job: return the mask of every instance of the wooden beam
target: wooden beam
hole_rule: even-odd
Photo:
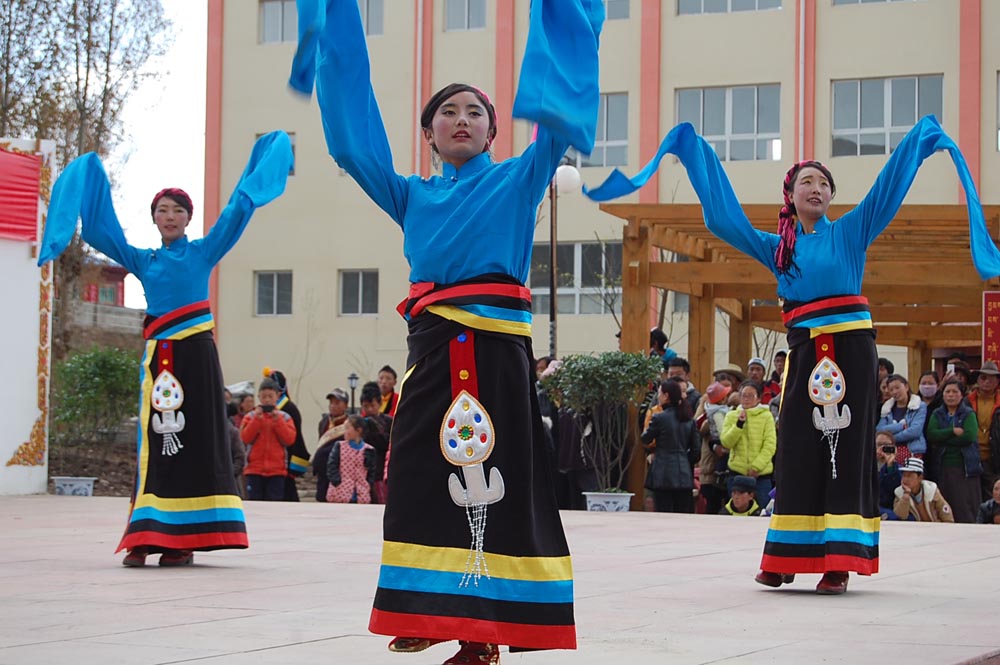
[[[877,336],[876,343],[905,346],[911,346],[918,342],[933,343],[934,346],[945,346],[944,341],[961,341],[963,345],[978,342],[982,337],[982,325],[951,325],[943,326],[921,325],[876,325]]]
[[[932,353],[929,345],[925,342],[919,342],[908,348],[907,359],[908,379],[911,389],[914,393],[918,392],[918,384],[919,378],[922,372],[932,368]]]
[[[715,325],[716,319],[712,285],[705,285],[702,298],[691,297],[689,305],[689,339],[688,354],[691,367],[690,377],[696,386],[707,386],[709,377],[714,369],[715,353]]]
[[[774,288],[776,284],[775,277],[760,264],[748,262],[714,263],[706,262],[689,262],[685,263],[655,263],[650,265],[650,280],[655,285],[663,285],[675,282],[687,282],[719,285],[734,284],[743,285],[754,284]],[[868,262],[863,279],[866,286],[892,286],[919,291],[928,278],[930,270],[927,263],[917,264],[906,261]],[[944,264],[938,269],[933,271],[934,284],[941,287],[972,286],[982,289],[983,282],[970,264],[960,265]]]
[[[887,323],[971,323],[981,322],[981,307],[975,306],[929,306],[873,305],[871,309],[872,318],[876,325]],[[752,308],[752,319],[756,325],[763,322],[781,322],[781,307],[771,305],[759,305]]]
[[[731,317],[740,320],[745,318],[749,318],[750,310],[750,300],[742,301],[737,299],[727,298],[724,299],[716,298],[716,306],[721,310],[727,313]]]
[[[730,316],[729,323],[729,352],[730,358],[736,358],[737,364],[744,368],[749,358],[753,357],[752,348],[752,318],[748,316],[739,321]],[[750,311],[750,300],[739,301],[746,310]]]

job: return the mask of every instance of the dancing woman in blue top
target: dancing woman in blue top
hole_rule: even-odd
[[[564,152],[572,144],[589,154],[597,118],[597,45],[604,12],[601,0],[535,0],[514,114],[538,122],[537,138],[520,156],[495,164],[488,150],[497,130],[495,110],[484,92],[465,84],[449,85],[430,98],[421,115],[422,135],[442,165],[441,178],[397,175],[371,83],[364,34],[356,0],[299,0],[300,42],[290,83],[302,92],[310,93],[314,76],[329,153],[402,230],[411,283],[409,298],[399,307],[409,326],[407,367],[392,428],[382,564],[369,627],[375,633],[395,636],[389,650],[413,652],[445,640],[460,640],[463,646],[448,663],[499,662],[498,644],[530,649],[575,648],[571,562],[548,474],[539,410],[533,386],[530,291],[526,288],[537,207]]]
[[[215,325],[208,303],[208,284],[212,269],[237,242],[256,209],[282,194],[292,160],[290,140],[282,131],[261,136],[229,202],[210,232],[202,239],[187,241],[186,230],[193,212],[192,200],[182,189],[162,189],[152,198],[151,215],[163,241],[157,249],[135,248],[127,242],[112,205],[108,179],[98,157],[91,152],[71,162],[56,181],[40,251],[39,265],[55,258],[66,248],[82,218],[82,239],[136,275],[144,287],[147,305],[144,333],[146,345],[140,369],[136,481],[128,523],[117,550],[127,549],[124,566],[143,566],[148,553],[161,553],[159,565],[185,565],[193,562],[193,551],[248,547],[242,503],[235,484],[224,403],[222,374],[212,331]]]
[[[817,592],[831,594],[844,593],[850,571],[866,575],[877,573],[880,517],[877,509],[878,489],[873,443],[875,434],[877,357],[868,302],[861,294],[867,248],[894,218],[923,160],[938,150],[948,150],[967,193],[973,261],[984,280],[1000,274],[1000,256],[984,224],[982,210],[962,155],[932,115],[922,119],[897,146],[868,194],[855,208],[834,222],[826,214],[836,190],[833,175],[818,161],[799,162],[788,171],[783,184],[784,205],[779,215],[779,234],[758,231],[750,224],[712,147],[686,123],[669,132],[653,161],[631,180],[617,171],[600,187],[587,193],[594,200],[607,200],[632,192],[646,182],[666,152],[678,155],[702,204],[706,225],[715,235],[763,264],[775,275],[790,349],[782,395],[776,467],[776,498],[757,582],[775,587],[792,581],[796,573],[823,573]]]

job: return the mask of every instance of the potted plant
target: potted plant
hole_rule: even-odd
[[[632,494],[624,491],[625,472],[631,461],[635,446],[628,438],[629,407],[639,405],[650,383],[657,380],[663,368],[661,360],[638,353],[610,351],[594,355],[572,355],[565,358],[559,369],[543,380],[543,385],[564,409],[570,410],[582,434],[581,453],[595,471],[600,493],[586,493],[589,510],[626,511]]]

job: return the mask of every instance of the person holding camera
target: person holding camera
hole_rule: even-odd
[[[247,446],[247,463],[245,474],[247,483],[246,492],[247,500],[284,501],[287,472],[286,449],[296,442],[296,428],[290,415],[276,408],[281,388],[274,379],[266,378],[261,382],[258,394],[259,405],[243,418],[240,433],[241,439]]]
[[[877,432],[875,439],[876,455],[878,466],[879,496],[879,509],[882,520],[897,520],[893,511],[894,498],[894,490],[901,485],[901,475],[899,465],[896,458],[897,452],[897,445],[893,434],[887,431]]]

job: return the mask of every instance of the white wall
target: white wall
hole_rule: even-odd
[[[43,412],[48,410],[49,368],[51,307],[42,308],[42,271],[37,267],[30,242],[0,239],[0,282],[5,288],[5,304],[4,321],[0,329],[0,345],[3,349],[3,379],[0,383],[0,402],[4,408],[4,427],[0,428],[0,495],[43,493],[47,491],[48,460],[47,449],[48,427]],[[0,143],[7,149],[35,150],[35,141],[1,139]],[[44,163],[52,164],[53,144],[45,140],[41,145]],[[41,453],[41,464],[26,461]],[[44,286],[46,296],[50,293],[51,281],[51,277]],[[40,219],[45,206],[40,200],[39,211]],[[45,186],[51,187],[50,178]]]

